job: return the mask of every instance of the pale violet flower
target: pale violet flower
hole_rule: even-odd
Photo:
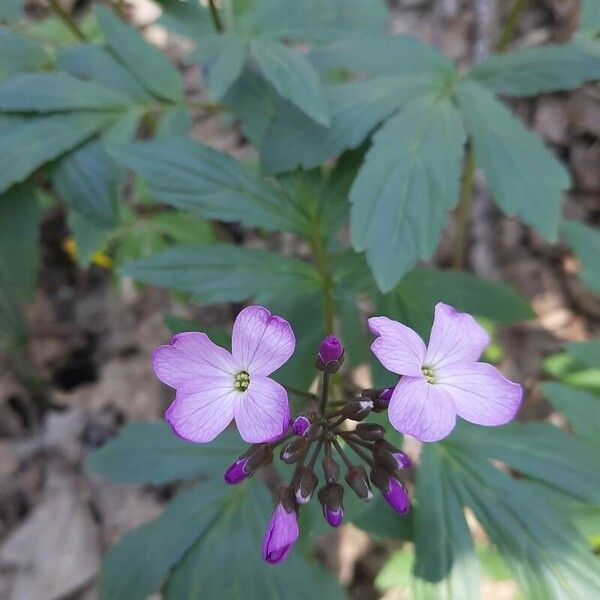
[[[176,389],[175,399],[166,412],[166,418],[177,435],[192,442],[209,442],[225,429],[234,418],[241,437],[248,443],[273,442],[287,431],[291,419],[287,391],[269,376],[290,358],[295,348],[295,336],[288,322],[260,306],[249,306],[237,315],[232,332],[232,352],[228,351],[214,344],[205,333],[195,332],[180,333],[174,337],[169,345],[158,346],[153,355],[153,364],[156,375],[164,383]]]
[[[388,409],[389,420],[395,429],[425,442],[432,442],[447,437],[454,427],[457,415],[472,423],[488,426],[502,425],[512,420],[519,409],[523,393],[521,386],[508,380],[492,365],[477,361],[490,340],[488,333],[468,314],[459,312],[446,304],[438,303],[435,308],[435,316],[428,347],[414,330],[384,316],[369,318],[369,330],[377,336],[371,348],[384,367],[402,377],[393,392]]]

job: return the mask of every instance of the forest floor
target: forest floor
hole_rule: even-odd
[[[139,290],[127,279],[118,285],[110,272],[95,266],[82,272],[63,251],[63,239],[68,235],[61,211],[49,214],[42,228],[43,266],[36,301],[26,309],[31,337],[27,348],[32,367],[46,384],[43,394],[35,393],[0,356],[0,600],[93,600],[96,596],[95,579],[104,550],[119,539],[126,530],[158,515],[164,503],[164,490],[113,485],[85,473],[82,464],[89,452],[117,433],[122,425],[136,420],[160,420],[172,394],[155,379],[149,358],[154,347],[170,338],[162,319],[165,312],[194,317],[206,325],[228,325],[234,315],[234,306],[198,307],[192,314],[160,290]],[[478,185],[467,265],[480,276],[508,282],[529,299],[537,316],[534,321],[502,329],[499,337],[506,353],[502,369],[527,388],[526,404],[519,418],[558,420],[539,393],[537,384],[543,378],[542,359],[560,350],[562,342],[594,338],[600,332],[600,302],[577,281],[578,264],[565,248],[549,245],[515,220],[503,217],[488,203],[483,185]],[[568,165],[576,183],[566,199],[565,214],[593,224],[600,220],[600,86],[590,84],[577,91],[518,101],[513,105],[524,121],[536,130]],[[488,46],[491,38],[474,7],[487,3],[468,0],[407,0],[394,4],[390,30],[417,33],[466,66],[472,60],[474,49]],[[357,528],[348,525],[324,540],[333,569],[357,600],[380,598],[372,581],[393,547],[387,543],[374,543]],[[567,40],[576,26],[577,2],[568,0],[536,0],[524,12],[514,40],[516,46]],[[223,150],[246,156],[252,153],[235,130],[225,127],[218,116],[197,122],[192,136]],[[496,600],[517,598],[514,582],[482,580],[482,597]],[[133,21],[144,26],[155,17],[145,0],[127,0]],[[444,268],[451,265],[453,232],[451,226],[432,262]],[[158,27],[150,27],[149,37],[176,55],[182,45]],[[199,68],[186,71],[189,89],[202,94]],[[405,590],[392,590],[385,598],[406,598]],[[294,240],[283,237],[277,243],[294,245]]]

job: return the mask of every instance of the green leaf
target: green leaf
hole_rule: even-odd
[[[115,59],[111,53],[106,49],[97,45],[89,44],[77,44],[60,50],[58,56],[58,65],[60,69],[75,77],[92,80],[104,86],[117,91],[141,103],[149,103],[152,97],[131,73]]]
[[[392,76],[341,84],[326,88],[327,101],[331,112],[330,128],[319,125],[289,103],[271,100],[271,113],[263,115],[267,101],[263,97],[262,104],[249,115],[253,122],[263,117],[268,121],[257,128],[260,138],[252,140],[260,149],[262,163],[269,172],[287,171],[296,167],[313,168],[336,156],[345,150],[357,148],[378,124],[411,99],[421,96],[432,89],[432,79],[430,74],[413,74],[404,76]],[[233,103],[234,112],[245,102],[247,94],[238,94]],[[225,98],[230,105],[231,98]],[[247,118],[242,111],[242,119]],[[234,86],[232,92],[238,91]]]
[[[479,578],[478,565],[470,532],[466,522],[460,497],[436,447],[432,445],[425,445],[417,475],[416,495],[418,502],[414,524],[415,530],[415,555],[413,589],[416,599],[437,598],[476,598],[479,592]]]
[[[0,195],[0,286],[15,300],[32,298],[37,281],[40,258],[39,238],[42,214],[36,191],[29,185],[16,185]]]
[[[208,9],[197,2],[182,2],[176,1],[158,2],[161,5],[162,13],[157,22],[158,23],[174,32],[187,37],[195,41],[202,41],[205,37],[213,32],[214,28]]]
[[[2,4],[0,4],[0,21],[4,21],[9,23],[17,21],[21,18],[22,10],[22,0],[3,0]]]
[[[12,76],[0,83],[0,110],[19,112],[33,111],[40,112],[98,109],[110,110],[125,107],[132,102],[126,96],[110,88],[106,88],[94,82],[81,80],[60,72],[58,73],[24,73]]]
[[[545,423],[515,423],[508,426],[489,429],[465,425],[461,427],[460,443],[465,450],[483,457],[504,461],[518,471],[576,498],[600,505],[600,473],[597,468],[600,454],[578,438],[568,435],[556,427]],[[599,414],[600,400],[596,399],[596,421]],[[543,384],[552,386],[557,384]]]
[[[565,345],[567,352],[581,362],[592,367],[600,368],[600,342],[598,339],[593,341],[577,342],[570,342]]]
[[[543,382],[541,386],[542,392],[560,412],[564,413],[575,433],[598,448],[600,444],[598,436],[598,420],[600,416],[600,398],[592,394],[563,384],[552,382]],[[596,466],[600,458],[596,450],[595,457]]]
[[[76,244],[77,256],[78,263],[85,268],[90,266],[96,253],[103,250],[112,232],[112,227],[101,228],[96,221],[86,217],[71,207],[68,207],[67,224]]]
[[[498,470],[476,453],[462,449],[450,440],[431,447],[443,455],[442,469],[447,472],[464,503],[471,508],[516,578],[526,598],[582,598],[593,597],[600,584],[598,560],[590,551],[587,544],[569,521],[568,515],[556,511],[550,495],[545,495],[542,488],[520,481],[516,481]]]
[[[229,34],[206,36],[200,43],[195,51],[190,54],[189,59],[198,59],[205,64],[203,74],[206,78],[208,89],[212,98],[221,99],[233,84],[240,77],[248,57],[248,45],[242,38]]]
[[[490,88],[497,93],[510,96],[527,96],[576,88],[586,81],[600,79],[600,55],[594,55],[582,44],[575,41],[566,44],[558,45],[551,44],[539,47],[522,49],[500,54],[493,54],[470,70],[469,77]]]
[[[571,355],[566,353],[559,353],[547,357],[543,362],[544,371],[563,383],[595,393],[600,395],[600,368],[588,367],[586,364],[579,361]]]
[[[597,0],[581,0],[580,29],[591,34],[597,34],[600,30],[600,4],[598,4]]]
[[[231,336],[229,331],[222,327],[212,326],[206,326],[195,320],[182,317],[172,314],[165,314],[163,319],[165,325],[170,331],[173,334],[192,331],[201,331],[207,334],[214,343],[228,350],[231,348]]]
[[[154,95],[165,100],[175,102],[181,101],[183,97],[182,81],[179,73],[162,52],[152,46],[132,27],[125,23],[106,8],[100,6],[96,8],[96,16],[100,27],[110,50],[114,55],[141,84]]]
[[[5,75],[12,73],[41,69],[48,64],[48,57],[43,47],[33,40],[25,36],[4,27],[0,27],[0,78]]]
[[[350,224],[352,245],[356,251],[366,251],[367,261],[381,291],[390,291],[419,258],[428,258],[436,248],[446,220],[446,214],[457,202],[464,138],[460,114],[448,101],[429,98],[414,103],[385,125],[373,138],[373,145],[369,151],[350,192],[351,210]]]
[[[273,86],[281,97],[288,100],[316,122],[328,127],[330,123],[329,111],[318,75],[308,61],[296,51],[290,49],[279,43],[256,39],[251,42],[250,50],[253,57],[265,77]]]
[[[122,179],[121,174],[102,146],[100,142],[93,140],[62,158],[58,163],[53,174],[53,184],[57,193],[68,205],[91,221],[95,221],[100,228],[114,226],[117,221],[117,203],[120,197]]]
[[[155,140],[165,140],[172,137],[182,137],[187,138],[191,132],[193,121],[190,111],[186,106],[171,107],[163,111],[162,117],[155,132]]]
[[[276,187],[247,168],[235,158],[194,141],[183,139],[170,139],[163,141],[111,147],[110,152],[120,162],[145,178],[149,186],[149,192],[152,197],[182,209],[192,210],[203,217],[231,222],[241,222],[248,226],[257,226],[272,230],[288,230],[302,232],[304,227],[295,210],[282,201],[281,196]]]
[[[393,588],[407,589],[411,583],[411,571],[414,557],[413,553],[405,549],[394,551],[377,575],[374,583],[378,591],[383,592],[387,591]]]
[[[457,88],[456,95],[464,117],[468,133],[473,143],[476,163],[483,171],[496,202],[504,213],[510,216],[516,215],[550,241],[556,241],[560,216],[561,193],[570,186],[570,178],[567,170],[543,145],[540,139],[521,124],[504,105],[498,102],[490,91],[473,81],[465,81]]]
[[[87,139],[100,129],[109,123],[114,115],[98,111],[96,112],[74,112],[62,114],[56,114],[24,120],[17,117],[0,117],[0,192],[5,190],[11,185],[22,181],[37,168],[43,164],[59,156]]]
[[[128,264],[122,270],[123,274],[132,277],[140,282],[194,294],[200,300],[207,303],[214,303],[245,300],[252,297],[259,299],[272,296],[296,296],[299,290],[308,293],[320,291],[320,278],[310,265],[295,259],[257,250],[251,250],[222,244],[207,247],[176,247],[155,256]]]
[[[220,598],[252,600],[312,600],[316,598],[339,600],[346,597],[340,585],[320,567],[304,558],[297,547],[285,562],[274,568],[263,562],[260,553],[263,535],[268,521],[272,503],[270,493],[258,481],[252,481],[240,489],[231,492],[218,518],[211,527],[191,548],[166,585],[164,600],[195,600],[199,598]]]
[[[117,437],[110,440],[102,447],[91,454],[86,461],[86,469],[93,473],[104,476],[117,483],[127,483],[160,485],[173,481],[207,476],[214,477],[220,481],[225,470],[247,447],[235,430],[228,430],[222,433],[217,440],[209,444],[193,444],[182,440],[176,436],[166,423],[134,423],[126,426]]]
[[[435,304],[440,301],[454,306],[457,310],[471,313],[478,316],[487,318],[498,323],[512,323],[532,319],[535,315],[526,299],[506,284],[486,280],[464,272],[417,268],[406,275],[395,289],[384,297],[384,310],[395,318],[409,324],[427,338],[432,323]]]
[[[561,223],[560,230],[561,236],[577,256],[581,262],[583,270],[581,274],[581,278],[588,287],[596,292],[600,293],[600,262],[598,258],[600,254],[600,232],[578,222],[570,220],[565,220]]]

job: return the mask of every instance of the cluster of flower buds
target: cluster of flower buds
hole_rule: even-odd
[[[279,457],[285,464],[296,465],[291,480],[281,491],[264,539],[263,558],[272,565],[286,559],[299,534],[298,513],[301,506],[309,502],[318,488],[317,497],[322,507],[324,518],[331,527],[340,527],[344,518],[344,495],[346,486],[363,501],[368,502],[373,498],[372,486],[380,490],[384,498],[396,512],[405,513],[409,507],[408,493],[400,478],[400,472],[412,466],[407,455],[385,440],[385,430],[380,424],[363,422],[369,415],[387,409],[394,388],[364,390],[361,394],[344,401],[331,401],[328,396],[330,376],[338,371],[344,361],[344,348],[336,336],[328,336],[321,344],[314,364],[321,373],[320,394],[314,399],[320,403],[314,410],[298,415],[291,423],[290,431],[281,441],[254,445],[231,465],[225,474],[226,483],[236,484],[253,475],[257,469],[273,461],[273,449],[281,444]],[[316,466],[320,458],[323,485],[319,488],[320,481]],[[347,486],[340,482],[341,471],[339,458],[346,470],[343,479]],[[347,427],[349,421],[356,422],[354,428]]]

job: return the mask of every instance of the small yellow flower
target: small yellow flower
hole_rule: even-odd
[[[100,250],[91,257],[91,263],[107,269],[113,267],[113,262],[110,256]],[[75,262],[77,262],[78,252],[76,241],[73,237],[68,237],[63,240],[62,247],[68,256]]]

